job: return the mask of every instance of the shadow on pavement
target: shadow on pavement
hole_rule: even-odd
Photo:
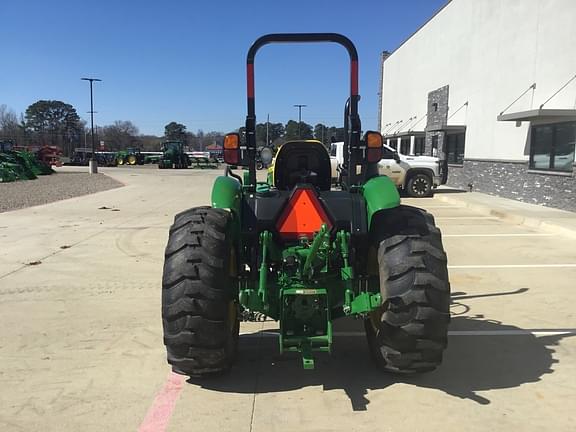
[[[367,396],[368,390],[379,390],[402,383],[425,388],[440,390],[452,396],[471,400],[481,404],[490,404],[490,400],[477,393],[483,391],[516,387],[526,383],[538,382],[544,374],[553,372],[552,365],[558,361],[553,358],[553,347],[570,334],[538,337],[530,333],[509,335],[523,329],[479,316],[453,316],[450,331],[455,332],[469,331],[508,332],[508,335],[451,335],[442,366],[433,372],[419,375],[397,376],[382,373],[371,363],[365,338],[359,333],[362,327],[359,320],[345,321],[338,326],[331,355],[316,353],[316,369],[311,371],[302,369],[300,356],[290,354],[278,355],[277,337],[264,332],[241,337],[238,360],[230,374],[210,379],[198,380],[191,379],[187,382],[207,389],[224,392],[261,394],[290,391],[310,386],[323,386],[323,391],[343,389],[349,398],[354,411],[366,410],[370,402]],[[461,307],[465,293],[457,293],[454,304]],[[523,289],[501,295],[519,294],[527,290]],[[343,332],[353,332],[354,336],[337,336]],[[461,314],[470,311],[467,306]]]

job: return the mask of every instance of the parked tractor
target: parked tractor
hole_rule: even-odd
[[[136,148],[126,148],[128,149],[116,152],[116,157],[115,157],[117,165],[143,165],[145,160],[145,156],[140,152],[140,149]]]
[[[162,143],[161,149],[163,153],[161,158],[158,163],[158,169],[172,168],[179,169],[183,168],[187,168],[190,164],[190,160],[188,156],[184,150],[184,142],[175,140],[173,141],[166,141]]]
[[[333,321],[353,316],[363,320],[370,353],[378,366],[390,373],[413,373],[429,371],[440,365],[447,342],[450,295],[446,258],[439,229],[435,225],[433,216],[418,208],[402,205],[396,186],[389,178],[378,174],[378,165],[383,153],[382,136],[377,132],[367,131],[361,137],[361,123],[358,113],[358,62],[356,49],[350,40],[340,34],[271,34],[258,38],[247,53],[248,108],[245,141],[236,133],[226,135],[224,143],[225,175],[218,177],[213,186],[210,206],[196,207],[177,214],[170,230],[165,256],[162,285],[162,319],[168,362],[176,373],[193,376],[202,376],[225,371],[233,365],[239,337],[240,317],[263,315],[279,322],[279,352],[300,352],[304,369],[314,369],[314,352],[330,352],[333,345]],[[256,175],[256,127],[254,85],[254,58],[261,46],[279,42],[333,42],[344,46],[350,57],[350,96],[345,105],[345,146],[341,188],[332,190],[329,152],[319,141],[296,140],[284,144],[277,153],[269,182],[258,182]],[[242,179],[229,166],[247,167]],[[270,162],[271,154],[262,153],[263,161]]]

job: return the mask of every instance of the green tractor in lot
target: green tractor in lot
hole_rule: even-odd
[[[158,169],[174,168],[176,169],[187,168],[190,164],[190,160],[184,149],[184,144],[182,141],[174,140],[172,141],[166,141],[162,143],[161,150],[163,152],[162,156],[158,162]]]
[[[117,151],[115,157],[116,165],[144,165],[145,157],[138,148],[128,148],[125,150]]]
[[[354,317],[363,319],[370,352],[378,366],[388,372],[411,373],[430,371],[440,364],[447,341],[450,295],[446,258],[439,230],[430,214],[418,208],[401,205],[397,189],[391,180],[378,174],[377,162],[382,158],[382,138],[379,133],[367,131],[362,138],[359,110],[357,51],[351,41],[341,34],[272,34],[261,37],[250,48],[247,58],[248,113],[246,119],[246,142],[241,142],[239,134],[227,134],[224,143],[225,175],[218,177],[213,185],[211,206],[191,208],[175,216],[166,248],[162,284],[162,316],[167,358],[175,372],[192,376],[200,376],[226,371],[234,362],[239,336],[239,320],[244,316],[260,313],[279,322],[279,352],[301,352],[304,369],[314,369],[313,351],[331,352],[333,340],[332,324],[337,318]],[[331,189],[331,166],[327,149],[319,141],[291,141],[279,148],[268,183],[257,182],[256,159],[254,79],[254,59],[259,47],[275,42],[335,42],[345,47],[350,57],[350,95],[345,107],[345,155],[341,189]],[[230,166],[248,167],[242,178],[231,170]],[[267,163],[272,157],[262,154]]]

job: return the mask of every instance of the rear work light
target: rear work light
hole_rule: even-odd
[[[377,132],[371,131],[367,131],[364,136],[364,140],[366,147],[366,158],[368,163],[374,163],[380,161],[382,157],[383,153],[383,140],[381,134]]]
[[[227,164],[234,165],[238,165],[240,161],[240,137],[238,133],[230,133],[225,136],[224,141],[224,159]]]
[[[299,188],[295,190],[281,214],[276,225],[277,230],[281,238],[291,240],[296,240],[302,238],[312,239],[315,233],[321,229],[322,224],[326,224],[329,231],[332,227],[332,223],[322,205],[318,199],[314,190],[306,188]]]

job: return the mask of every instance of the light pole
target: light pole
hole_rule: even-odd
[[[266,145],[264,146],[268,147],[269,145],[269,114],[267,115],[266,132]]]
[[[89,162],[89,170],[90,174],[96,174],[98,171],[97,161],[95,155],[95,147],[94,128],[93,113],[94,115],[93,102],[93,82],[95,81],[99,82],[103,80],[95,78],[81,78],[81,80],[90,81],[90,98],[91,130],[91,139],[92,149],[91,158]]]
[[[307,107],[307,105],[301,104],[296,104],[292,106],[299,108],[298,109],[299,114],[298,131],[298,137],[301,138],[301,111],[303,107]]]

